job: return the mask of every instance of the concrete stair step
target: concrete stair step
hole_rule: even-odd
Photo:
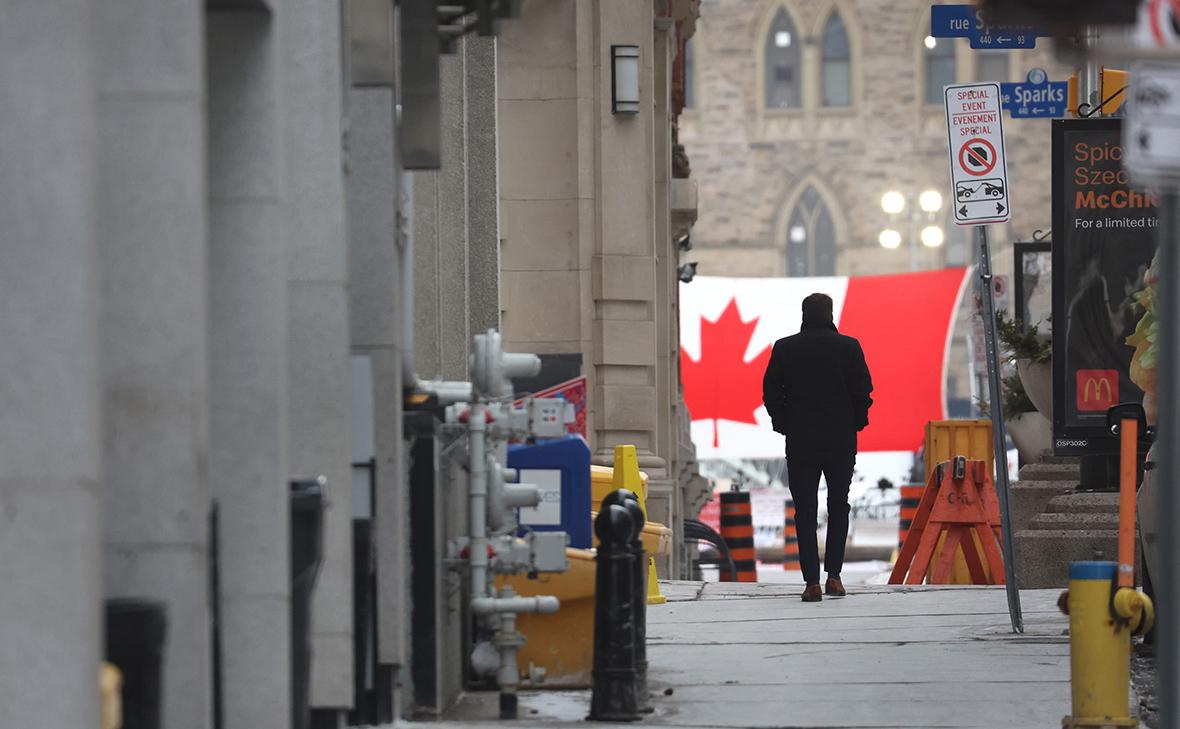
[[[1036,530],[1117,530],[1119,525],[1119,516],[1117,512],[1112,513],[1078,512],[1049,512],[1040,514],[1032,520],[1029,528]]]
[[[1060,513],[1108,513],[1117,515],[1119,507],[1119,494],[1111,492],[1076,492],[1057,496],[1049,501],[1046,508],[1047,512]]]
[[[1019,531],[1028,528],[1034,518],[1045,511],[1047,506],[1054,498],[1074,492],[1074,483],[1058,480],[1022,480],[1011,483],[1011,512],[1014,531]]]
[[[1029,464],[1022,467],[1019,472],[1020,480],[1045,481],[1049,480],[1056,481],[1072,481],[1076,483],[1080,480],[1080,466],[1076,463],[1041,462]]]
[[[1021,589],[1048,588],[1063,588],[1067,586],[1070,562],[1099,559],[1112,561],[1117,559],[1118,541],[1118,531],[1110,529],[1030,529],[1016,532],[1014,541],[1015,545],[1018,584]]]

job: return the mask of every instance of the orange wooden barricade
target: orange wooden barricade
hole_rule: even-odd
[[[991,472],[984,461],[957,457],[952,461],[940,462],[932,473],[913,521],[889,580],[889,584],[921,584],[932,561],[936,564],[931,579],[932,585],[945,583],[950,574],[957,549],[961,547],[973,584],[990,584],[983,566],[985,560],[991,570],[992,584],[1004,584],[1004,567],[999,545],[1001,526],[998,501]],[[935,552],[943,533],[946,538],[936,558]],[[978,536],[978,546],[972,534]]]

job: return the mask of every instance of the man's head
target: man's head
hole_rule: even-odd
[[[802,304],[803,326],[814,326],[833,325],[833,301],[828,295],[820,293],[813,293],[805,298]]]

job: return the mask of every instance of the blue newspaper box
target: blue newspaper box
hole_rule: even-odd
[[[520,471],[520,482],[534,484],[541,488],[542,500],[539,506],[519,509],[519,520],[522,527],[537,531],[564,531],[568,533],[571,548],[586,549],[591,548],[591,507],[590,450],[584,439],[575,435],[528,445],[510,445],[508,451],[508,467]]]

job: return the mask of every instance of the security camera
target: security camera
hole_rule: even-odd
[[[697,262],[688,262],[678,267],[678,279],[683,283],[690,283],[693,279],[696,273],[698,264]]]
[[[689,234],[687,232],[677,240],[677,246],[680,251],[686,252],[692,249],[692,242]]]

